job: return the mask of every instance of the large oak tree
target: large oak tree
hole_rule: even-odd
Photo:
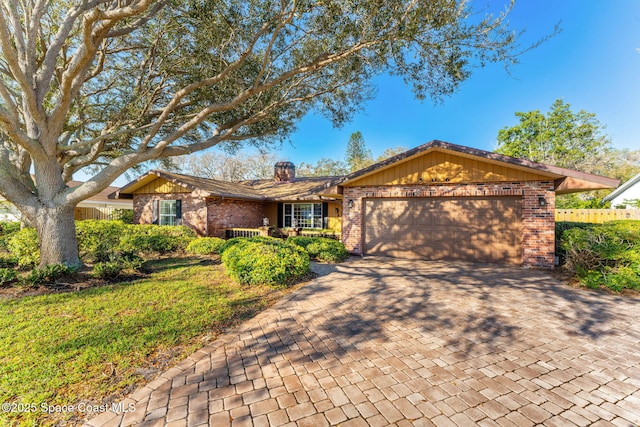
[[[499,61],[511,64],[516,54],[515,38],[505,19],[511,6],[491,17],[462,1],[448,0],[63,0],[0,0],[0,193],[17,206],[37,229],[41,247],[41,264],[79,264],[73,217],[74,206],[103,189],[125,171],[142,163],[194,152],[222,143],[266,145],[287,135],[310,109],[323,113],[337,124],[343,123],[371,95],[370,78],[386,70],[404,77],[419,98],[430,96],[437,98],[451,94],[476,66]],[[80,170],[91,174],[84,184],[71,188],[65,184]]]

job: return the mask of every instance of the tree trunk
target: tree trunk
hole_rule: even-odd
[[[38,211],[34,223],[40,242],[40,267],[53,264],[65,264],[71,267],[80,267],[81,263],[79,257],[78,245],[75,227],[74,216],[74,206],[60,206],[56,207],[50,208],[41,207]]]

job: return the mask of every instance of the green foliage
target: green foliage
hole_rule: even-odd
[[[203,237],[192,240],[186,248],[186,252],[201,255],[208,255],[213,254],[220,253],[220,248],[225,244],[225,240],[220,238],[212,237]]]
[[[12,268],[8,268],[0,267],[0,286],[3,286],[12,283],[16,278],[17,274],[16,270]]]
[[[18,266],[18,259],[13,255],[9,253],[0,252],[0,268],[14,268]]]
[[[498,145],[496,152],[511,156],[588,172],[594,171],[598,166],[599,159],[605,158],[611,146],[609,138],[602,133],[604,127],[596,118],[595,114],[582,110],[576,113],[571,110],[570,105],[559,99],[553,103],[550,110],[546,115],[538,110],[527,112],[518,112],[514,114],[521,120],[518,125],[501,129],[498,134]]]
[[[150,254],[164,254],[172,252],[185,250],[188,245],[196,236],[195,232],[186,226],[169,226],[147,225],[125,225],[118,249],[123,252],[129,253]]]
[[[309,255],[311,259],[324,262],[340,262],[345,260],[349,256],[349,252],[345,248],[344,244],[334,239],[316,237],[297,236],[293,237],[290,237],[287,241],[299,246],[305,249]]]
[[[272,242],[277,242],[280,240],[274,237],[260,236],[253,237],[238,237],[226,240],[223,245],[219,248],[219,254],[223,254],[226,250],[235,245],[239,243],[248,242],[266,243],[268,244]]]
[[[346,152],[346,162],[351,173],[369,166],[374,163],[371,150],[367,149],[361,132],[357,131],[357,132],[352,133],[348,142]]]
[[[39,242],[35,228],[28,227],[20,230],[12,234],[8,242],[8,249],[12,255],[16,258],[19,266],[22,267],[28,267],[37,265],[40,259]]]
[[[376,159],[376,162],[380,162],[389,158],[397,155],[403,153],[408,150],[408,148],[403,146],[398,146],[394,147],[386,148],[382,154]]]
[[[496,152],[502,154],[557,166],[610,177],[625,181],[640,171],[640,152],[614,148],[609,138],[604,132],[605,127],[599,122],[594,114],[581,110],[577,112],[572,111],[569,104],[557,99],[546,114],[538,110],[514,113],[519,120],[517,125],[501,129],[498,134]],[[600,202],[610,191],[606,189],[584,193],[563,195],[558,196],[556,208],[564,209],[603,208]]]
[[[627,206],[640,209],[640,199],[630,199],[632,200],[625,199],[623,202],[624,205]]]
[[[287,243],[277,239],[258,241],[247,239],[243,241],[236,242],[224,251],[221,258],[229,275],[237,279],[240,283],[254,285],[259,284],[276,285],[285,285],[294,280],[309,273],[310,267],[308,254],[301,248],[295,245]]]
[[[60,278],[73,275],[77,272],[77,269],[63,264],[53,264],[40,268],[35,268],[27,275],[21,278],[22,283],[27,286],[38,286],[44,284],[49,284]]]
[[[142,258],[134,253],[124,253],[116,251],[110,255],[106,261],[96,263],[93,267],[92,274],[98,278],[108,280],[114,280],[120,277],[124,273],[129,272],[133,273],[138,271],[142,268],[144,261]]]
[[[102,279],[109,280],[113,280],[119,277],[122,267],[118,262],[114,261],[108,261],[104,262],[99,262],[94,265],[92,273],[96,277]]]
[[[314,164],[301,162],[296,168],[296,175],[302,177],[317,177],[340,176],[345,175],[349,173],[349,169],[345,162],[339,160],[335,160],[327,158],[322,158]]]
[[[115,209],[111,215],[110,219],[113,220],[118,220],[123,222],[124,223],[129,224],[133,224],[134,214],[134,213],[133,209]]]
[[[21,226],[19,222],[0,221],[0,250],[8,250],[8,241],[11,236],[18,231],[19,231]]]
[[[20,230],[21,226],[20,222],[10,221],[0,221],[0,235],[4,236],[13,234],[14,233]]]
[[[53,293],[24,298],[0,299],[0,402],[47,403],[51,405],[76,405],[80,403],[109,401],[109,396],[119,395],[147,382],[140,372],[154,366],[158,352],[169,355],[168,363],[174,364],[185,358],[216,337],[217,333],[259,312],[278,294],[268,287],[243,287],[227,277],[222,265],[202,264],[197,260],[181,258],[156,261],[155,273],[136,281],[97,287],[75,292]],[[67,419],[55,418],[77,416],[77,412],[62,414],[35,412],[14,412],[0,411],[0,426],[52,426],[75,424]]]
[[[106,261],[114,250],[118,246],[125,227],[123,221],[89,220],[76,221],[76,232],[78,240],[80,255],[83,259],[93,261],[101,262]]]
[[[616,291],[627,289],[640,290],[640,221],[613,221],[608,223],[566,228],[560,232],[561,247],[566,255],[566,266],[575,273],[582,283],[591,287],[605,286]]]

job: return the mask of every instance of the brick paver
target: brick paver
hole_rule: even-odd
[[[353,259],[339,265],[313,265],[319,277],[233,331],[226,334],[128,396],[123,409],[135,402],[135,411],[122,414],[105,412],[85,421],[91,427],[140,425],[287,426],[338,425],[342,426],[431,425],[444,426],[571,425],[640,425],[640,300],[564,286],[544,272],[497,266],[367,258]]]

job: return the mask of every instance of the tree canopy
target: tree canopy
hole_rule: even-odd
[[[569,104],[557,99],[546,114],[538,110],[527,112],[516,112],[515,116],[519,118],[519,123],[513,126],[503,128],[498,132],[496,152],[518,158],[525,158],[533,161],[615,178],[625,181],[640,171],[640,151],[633,151],[615,148],[605,131],[605,126],[598,120],[595,114],[581,110],[575,113]],[[563,208],[601,208],[600,201],[609,191],[600,191],[559,196],[557,200],[557,206]]]
[[[0,2],[0,191],[35,225],[41,241],[41,264],[79,264],[74,234],[73,208],[82,200],[98,193],[126,170],[146,162],[196,152],[223,142],[240,145],[244,140],[260,146],[285,138],[305,114],[314,109],[338,125],[347,121],[372,94],[370,79],[384,70],[403,77],[418,97],[439,99],[454,92],[475,67],[490,62],[514,63],[518,53],[515,36],[506,19],[512,3],[496,16],[477,14],[472,3],[443,0],[364,0],[359,2],[303,0],[133,0],[111,1],[24,0]],[[85,183],[72,189],[65,184],[80,170],[91,174]]]

